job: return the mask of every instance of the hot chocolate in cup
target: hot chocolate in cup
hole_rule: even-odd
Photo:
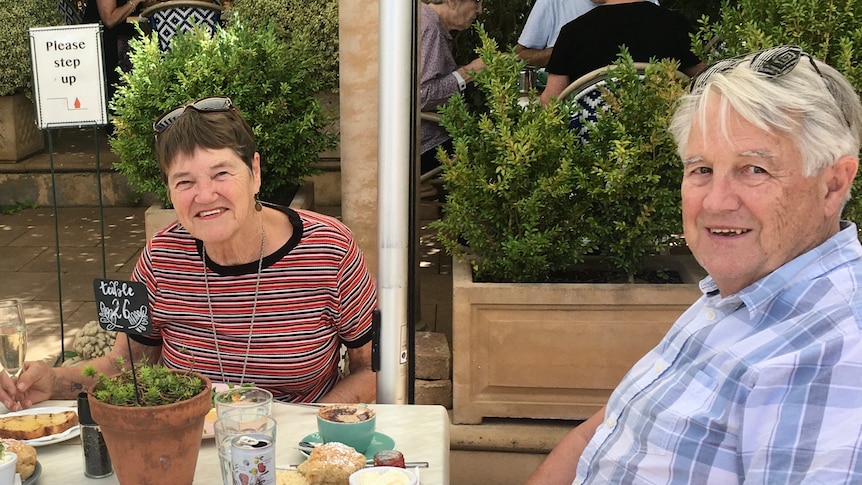
[[[373,409],[363,404],[334,404],[319,409],[317,415],[318,431],[324,443],[339,442],[354,448],[357,452],[364,453],[372,441],[376,427],[376,414]]]

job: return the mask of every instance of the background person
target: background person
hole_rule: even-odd
[[[155,124],[158,159],[178,221],[158,232],[146,245],[131,278],[146,284],[154,331],[150,337],[133,336],[131,344],[134,361],[163,362],[166,367],[199,371],[216,382],[251,383],[269,390],[277,400],[291,402],[374,402],[377,379],[371,369],[371,322],[376,303],[376,290],[361,253],[347,228],[335,219],[311,212],[260,203],[256,197],[261,185],[260,160],[251,128],[228,98],[207,98],[169,112]],[[90,364],[103,374],[116,375],[115,362],[122,355],[128,360],[127,339],[120,335],[109,354],[73,367],[51,367],[41,362],[27,362],[16,383],[4,378],[0,399],[9,408],[26,407],[49,398],[70,399],[96,381],[82,377],[82,366]],[[348,346],[350,373],[345,377],[339,372],[340,345]]]
[[[459,94],[464,91],[467,83],[471,81],[475,72],[484,68],[484,63],[478,57],[465,66],[458,66],[453,55],[454,44],[451,32],[464,30],[470,27],[482,11],[482,0],[422,0],[420,16],[421,29],[420,50],[421,69],[420,80],[421,111],[435,111],[438,106],[446,104],[451,96]],[[442,146],[449,153],[453,152],[451,137],[444,128],[435,122],[421,120],[421,172],[425,173],[439,165],[436,156],[438,146]]]
[[[722,61],[696,79],[692,93],[682,99],[671,124],[684,170],[681,190],[685,241],[708,275],[699,285],[704,295],[681,316],[659,344],[634,366],[611,395],[606,407],[566,436],[529,480],[529,484],[663,483],[667,484],[788,483],[862,484],[862,417],[858,411],[862,396],[862,251],[856,225],[839,219],[858,168],[862,106],[851,84],[831,67],[813,60],[798,47],[782,46],[743,58]]]
[[[127,18],[133,15],[142,4],[144,8],[155,1],[131,0],[89,0],[86,4],[83,16],[83,23],[103,23],[103,54],[106,77],[107,101],[111,100],[120,81],[120,75],[117,71],[118,66],[125,72],[129,72],[131,68],[128,56],[128,41],[137,34],[134,24],[127,22]]]
[[[547,84],[541,95],[542,104],[547,105],[551,98],[557,96],[571,83],[581,76],[599,68],[616,62],[621,45],[625,45],[635,62],[646,62],[653,58],[659,59],[670,58],[679,61],[681,71],[692,77],[705,66],[690,49],[691,41],[689,35],[695,31],[685,17],[680,14],[641,0],[590,0],[601,7],[594,9],[566,24],[560,32],[546,68],[548,75]]]
[[[536,0],[531,9],[515,49],[516,54],[528,64],[537,67],[545,67],[549,61],[552,50],[561,29],[567,23],[595,8],[598,4],[588,0]],[[658,0],[649,0],[658,5]]]

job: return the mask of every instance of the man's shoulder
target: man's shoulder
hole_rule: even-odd
[[[817,247],[784,265],[775,271],[775,281],[788,281],[785,297],[800,301],[808,300],[812,309],[822,308],[835,305],[847,307],[856,313],[862,324],[862,246],[855,234],[856,230],[854,225],[852,228],[846,228]]]

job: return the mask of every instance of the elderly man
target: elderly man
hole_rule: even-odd
[[[685,240],[709,276],[700,283],[704,295],[680,317],[661,342],[630,370],[601,411],[570,432],[532,476],[529,484],[658,483],[666,484],[789,483],[862,484],[862,305],[862,250],[855,225],[839,219],[858,168],[862,106],[852,86],[836,71],[793,46],[781,46],[743,57],[722,61],[706,70],[693,84],[692,92],[682,100],[671,126],[683,164],[682,203]]]

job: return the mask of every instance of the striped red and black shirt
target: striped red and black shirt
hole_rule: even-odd
[[[341,377],[339,363],[341,344],[359,348],[371,339],[372,312],[376,306],[376,288],[365,264],[363,256],[346,226],[333,218],[315,213],[274,206],[287,214],[293,227],[293,236],[281,249],[264,257],[250,348],[248,342],[259,261],[236,266],[221,266],[207,259],[206,269],[212,306],[212,320],[207,299],[201,243],[177,222],[158,232],[148,243],[133,274],[133,280],[143,282],[147,287],[154,331],[151,343],[162,346],[164,365],[174,368],[193,369],[206,375],[216,382],[252,382],[271,391],[276,399],[283,401],[315,401],[332,389]],[[217,357],[212,321],[221,357],[221,368]]]

